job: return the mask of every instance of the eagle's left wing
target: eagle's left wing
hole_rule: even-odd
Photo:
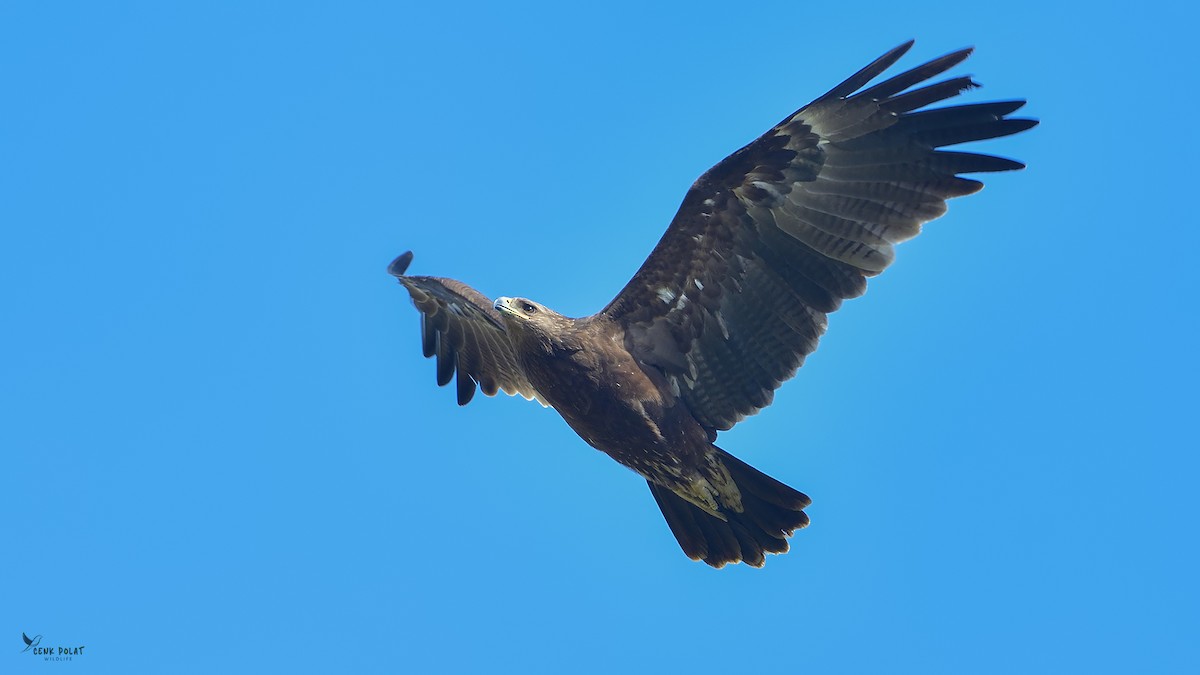
[[[943,151],[941,147],[1009,135],[1035,126],[1036,120],[1005,118],[1025,101],[1008,101],[917,110],[977,86],[966,76],[918,86],[964,60],[971,50],[953,52],[859,92],[911,48],[912,41],[892,50],[708,171],[691,187],[668,230],[635,276],[601,314],[625,326],[626,347],[643,363],[660,369],[699,421],[712,431],[726,429],[770,403],[775,389],[794,374],[826,328],[826,315],[865,291],[867,277],[878,274],[892,262],[894,245],[918,234],[921,224],[945,213],[947,199],[976,192],[983,184],[957,174],[1022,169],[1019,162],[983,154]]]
[[[477,382],[485,395],[492,396],[501,390],[508,394],[537,400],[544,405],[520,366],[500,315],[485,296],[469,286],[452,279],[405,275],[413,256],[409,251],[396,258],[387,269],[409,292],[416,307],[421,314],[422,347],[425,356],[437,358],[437,383],[444,386],[456,376],[457,402],[465,406],[474,396]]]

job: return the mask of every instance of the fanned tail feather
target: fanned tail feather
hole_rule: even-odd
[[[764,566],[766,553],[786,553],[789,549],[788,537],[809,523],[808,517],[802,510],[812,503],[806,495],[763,473],[714,446],[740,493],[742,508],[740,512],[723,507],[720,513],[724,520],[713,515],[673,492],[670,488],[648,481],[649,487],[671,530],[686,555],[716,568],[732,563],[743,562],[754,567]]]

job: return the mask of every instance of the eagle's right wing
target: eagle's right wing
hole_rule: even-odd
[[[457,399],[460,406],[466,404],[473,398],[477,382],[485,395],[492,396],[502,389],[506,394],[542,401],[527,379],[517,359],[501,316],[485,296],[465,284],[451,279],[404,275],[413,257],[411,251],[398,256],[387,269],[409,292],[415,306],[421,314],[422,344],[425,357],[437,357],[437,381],[440,386],[446,385],[457,373]]]
[[[775,389],[793,375],[826,329],[827,314],[865,291],[867,278],[879,274],[892,262],[895,245],[917,235],[922,224],[945,213],[947,199],[977,192],[983,183],[959,174],[1023,169],[1019,162],[989,155],[941,148],[1014,134],[1037,125],[1036,120],[1008,117],[1025,103],[1020,100],[926,108],[978,86],[966,75],[927,83],[968,57],[970,49],[957,51],[867,87],[913,45],[911,41],[892,50],[705,173],[690,189],[673,221],[645,264],[601,314],[625,327],[628,348],[642,363],[660,368],[699,422],[714,431],[727,429],[770,403]]]

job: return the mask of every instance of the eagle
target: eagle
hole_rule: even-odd
[[[685,555],[717,568],[737,561],[761,568],[767,555],[787,552],[791,534],[808,524],[809,496],[757,470],[716,445],[718,434],[770,404],[777,387],[793,376],[826,330],[828,314],[866,291],[866,281],[893,262],[895,245],[918,235],[922,224],[946,213],[946,200],[980,191],[982,182],[960,175],[1023,169],[1023,163],[1001,157],[942,148],[1015,134],[1037,125],[1037,120],[1008,116],[1025,104],[1024,99],[933,107],[979,85],[966,75],[930,82],[967,58],[972,50],[963,48],[868,86],[911,48],[913,40],[891,50],[708,170],[691,186],[669,227],[640,269],[608,305],[592,316],[572,319],[524,296],[491,299],[454,279],[407,275],[413,252],[399,255],[387,269],[407,290],[420,315],[423,356],[435,358],[438,385],[456,381],[457,403],[467,405],[478,387],[489,397],[501,391],[552,406],[584,441],[642,476]]]

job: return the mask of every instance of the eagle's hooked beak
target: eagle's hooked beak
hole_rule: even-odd
[[[502,296],[496,299],[493,304],[494,309],[502,313],[508,313],[513,310],[508,306],[512,299],[511,298]]]

